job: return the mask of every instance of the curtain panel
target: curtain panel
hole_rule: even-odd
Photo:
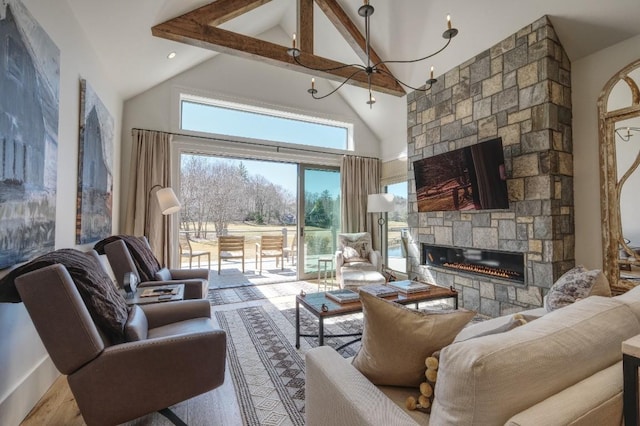
[[[377,221],[381,214],[367,214],[367,200],[369,194],[380,193],[380,173],[381,163],[379,159],[345,155],[342,159],[341,168],[341,192],[342,196],[341,211],[342,231],[350,233],[355,232],[367,232],[371,233],[374,248],[380,250],[379,244],[380,238]]]
[[[163,132],[135,129],[132,133],[133,140],[131,158],[130,183],[125,224],[125,233],[131,235],[146,236],[153,252],[162,265],[169,267],[173,266],[172,251],[171,249],[174,243],[170,228],[170,221],[173,216],[165,216],[161,213],[155,193],[161,187],[170,187],[170,146],[173,135]]]

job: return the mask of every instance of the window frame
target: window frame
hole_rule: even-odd
[[[206,135],[212,137],[219,136],[226,139],[252,141],[259,140],[265,143],[276,146],[281,145],[301,147],[337,152],[346,152],[354,150],[354,123],[328,118],[319,117],[272,107],[253,105],[246,102],[241,103],[239,102],[226,100],[219,97],[214,98],[186,93],[181,91],[178,96],[177,109],[177,120],[176,127],[182,132],[195,135]],[[182,122],[183,102],[190,102],[243,112],[264,115],[277,118],[334,127],[343,128],[346,130],[345,148],[336,148],[310,144],[296,143],[264,139],[259,139],[243,136],[211,133],[202,131],[183,129]]]

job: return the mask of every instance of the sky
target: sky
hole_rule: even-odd
[[[347,149],[347,128],[334,126],[255,113],[225,108],[193,102],[182,101],[182,128],[188,130],[242,137],[339,149]]]

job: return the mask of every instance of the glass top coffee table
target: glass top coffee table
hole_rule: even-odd
[[[324,292],[317,293],[300,294],[296,296],[296,348],[300,348],[300,337],[317,337],[319,346],[323,346],[325,337],[350,337],[361,336],[361,333],[338,334],[324,335],[324,319],[329,318],[338,317],[360,312],[362,312],[362,305],[360,301],[345,303],[339,303],[326,296]],[[458,309],[458,292],[453,288],[448,288],[430,284],[429,290],[409,294],[405,294],[401,292],[394,296],[384,297],[386,299],[404,305],[415,303],[417,309],[419,302],[449,299],[453,300],[454,309]],[[300,307],[301,305],[309,312],[317,318],[319,322],[318,334],[300,334]],[[357,339],[340,347],[339,349],[358,340]]]

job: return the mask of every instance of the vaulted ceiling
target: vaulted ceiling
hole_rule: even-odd
[[[443,44],[442,33],[446,25],[445,17],[449,13],[460,32],[448,49],[425,64],[389,65],[390,70],[400,79],[416,86],[423,85],[430,65],[435,66],[437,75],[445,72],[544,15],[549,15],[559,37],[572,61],[576,60],[640,33],[640,0],[538,0],[520,1],[506,0],[462,1],[428,0],[370,0],[377,10],[371,19],[371,44],[382,59],[412,59],[435,50]],[[105,67],[109,69],[115,85],[124,98],[130,98],[216,55],[213,51],[152,36],[151,27],[210,3],[210,0],[67,0]],[[288,35],[296,31],[296,0],[273,0],[226,22],[219,28],[255,37],[277,26]],[[398,129],[387,129],[381,118],[404,113],[401,102],[389,95],[381,95],[372,112],[365,103],[366,97],[364,89],[348,88],[345,100],[382,140],[390,137],[389,133]],[[351,63],[360,61],[354,51],[316,5],[314,19],[314,49],[316,54],[337,61]],[[363,19],[356,14],[361,0],[336,0],[360,31],[364,31]],[[178,55],[170,61],[166,56],[174,50]]]

